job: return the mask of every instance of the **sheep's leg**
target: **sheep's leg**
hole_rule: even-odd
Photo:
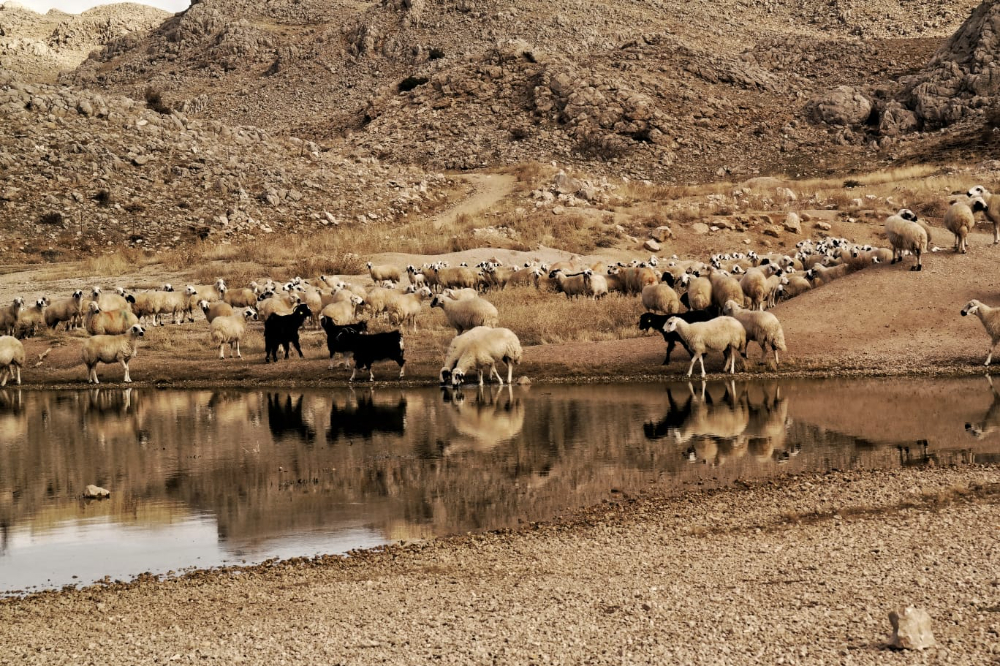
[[[699,354],[699,359],[701,370],[701,377],[705,379],[706,375],[704,364],[704,354],[702,353],[703,354]]]
[[[240,352],[239,340],[235,341],[236,352],[237,358],[242,359],[241,350]]]
[[[691,361],[687,375],[689,377],[693,376],[692,375],[695,364],[700,356],[700,354],[695,354],[691,356]]]
[[[357,364],[356,361],[352,369],[352,373],[349,379],[349,382],[353,382],[357,368]]]
[[[16,377],[16,381],[17,385],[21,385],[21,366],[19,365],[15,367],[17,375]]]
[[[370,373],[369,381],[373,383],[374,381],[373,366],[369,366],[369,375]]]
[[[225,359],[224,352],[225,343],[220,343],[219,352],[219,358],[221,359]]]
[[[512,385],[512,379],[513,369],[516,364],[513,360],[507,360],[508,370],[508,386]]]
[[[991,362],[993,350],[995,345],[991,346],[988,350],[988,355],[985,364],[985,366],[989,366]]]
[[[1000,224],[994,222],[994,244],[1000,244]]]
[[[478,383],[481,388],[484,384],[484,377],[483,372],[481,368],[479,368],[478,371]]]
[[[779,357],[777,347],[773,348],[773,349],[775,360],[775,368],[778,369],[779,365]]]
[[[400,367],[399,378],[400,380],[404,378],[405,366],[405,361],[402,363],[400,363]]]
[[[503,379],[497,370],[495,364],[491,366],[491,379],[495,375],[501,387],[504,385]]]
[[[7,383],[8,379],[8,375],[10,374],[10,368],[4,368],[0,373],[0,387],[5,387]]]
[[[124,377],[123,381],[126,383],[131,383],[129,372],[129,367],[128,360],[122,358],[121,362],[124,368]]]

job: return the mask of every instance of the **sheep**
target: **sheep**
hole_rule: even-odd
[[[988,306],[977,300],[973,299],[961,310],[961,315],[966,316],[970,314],[976,314],[979,318],[988,334],[991,338],[991,344],[988,350],[988,355],[984,365],[988,367],[991,362],[993,350],[1000,341],[1000,308]]]
[[[712,305],[721,310],[727,300],[734,300],[741,304],[745,302],[745,298],[744,293],[739,281],[734,278],[724,271],[718,270],[714,270],[708,275],[712,286]]]
[[[691,377],[695,363],[700,361],[702,378],[706,377],[703,358],[706,352],[710,350],[723,352],[725,357],[723,373],[728,365],[731,369],[731,373],[735,374],[736,353],[745,348],[746,343],[746,331],[739,321],[731,317],[722,316],[708,321],[689,324],[679,317],[675,316],[668,319],[665,325],[667,332],[677,332],[687,346],[693,353],[687,376]]]
[[[486,331],[494,330],[490,327],[480,326],[471,329],[463,333],[456,335],[449,344],[446,354],[444,364],[439,373],[439,380],[442,385],[450,384],[451,379],[451,372],[460,357],[464,352],[467,343],[483,335]]]
[[[0,309],[0,334],[7,335],[14,335],[16,324],[20,311],[24,308],[24,299],[20,297],[16,297],[10,306]]]
[[[993,226],[994,232],[994,244],[1000,244],[1000,198],[994,199],[994,194],[985,189],[985,187],[979,185],[970,189],[967,193],[968,199],[973,200],[979,197],[985,205],[984,216],[990,221]]]
[[[374,381],[374,375],[372,369],[373,363],[380,360],[394,360],[400,368],[399,379],[403,379],[405,370],[404,345],[402,334],[398,330],[384,333],[364,334],[351,327],[343,327],[336,335],[336,345],[353,355],[354,364],[349,381],[353,381],[358,368],[369,370],[369,381]]]
[[[450,288],[471,288],[475,289],[479,283],[479,278],[476,272],[465,266],[461,266],[450,268],[446,267],[431,269],[431,273],[435,276],[435,282],[441,289]]]
[[[503,289],[509,282],[512,276],[517,272],[514,268],[497,264],[492,262],[487,262],[483,269],[483,275],[485,282],[485,286],[489,289]]]
[[[416,318],[422,311],[422,305],[424,300],[433,296],[431,290],[427,287],[422,287],[413,292],[401,295],[390,302],[387,312],[391,325],[404,325],[407,321],[411,324],[413,333],[417,331]]]
[[[154,326],[159,324],[159,315],[164,309],[163,304],[167,296],[173,292],[161,291],[148,291],[135,294],[131,309],[141,322],[148,317]]]
[[[897,214],[889,217],[885,223],[885,231],[893,250],[893,264],[903,260],[903,251],[909,251],[916,256],[917,262],[915,266],[911,267],[910,271],[922,271],[922,254],[927,251],[928,239],[928,232],[917,223],[917,216],[911,211],[907,209],[901,209]]]
[[[454,289],[443,289],[441,294],[453,300],[465,300],[471,298],[475,298],[479,297],[479,293],[477,290],[468,288]]]
[[[401,294],[393,290],[378,286],[374,286],[369,289],[364,297],[365,308],[373,318],[387,312],[391,302]]]
[[[43,297],[38,299],[30,306],[22,309],[19,313],[17,318],[15,335],[22,337],[33,337],[38,329],[45,326],[45,319],[44,314],[49,302],[49,298]]]
[[[294,306],[298,304],[296,299],[294,303],[290,306],[286,297],[276,295],[272,292],[263,292],[259,298],[257,310],[260,320],[266,322],[271,316],[276,314],[286,316],[292,313]]]
[[[644,331],[655,329],[660,331],[667,345],[666,355],[662,365],[668,365],[671,354],[676,344],[680,343],[691,356],[693,355],[690,349],[678,333],[665,331],[665,325],[670,316],[676,316],[689,323],[708,321],[714,318],[714,313],[704,310],[692,310],[687,312],[674,315],[666,314],[657,314],[648,312],[641,315],[639,321],[639,330]]]
[[[97,302],[91,301],[84,318],[84,327],[90,335],[117,335],[126,334],[131,327],[138,324],[138,318],[128,309],[119,309],[107,311],[102,311]]]
[[[247,288],[229,289],[227,288],[222,290],[222,300],[234,307],[255,307],[257,302],[258,291],[252,288]]]
[[[745,309],[733,301],[728,301],[725,305],[723,311],[726,316],[732,317],[741,323],[746,330],[747,346],[751,340],[757,342],[762,349],[762,360],[766,360],[768,345],[774,353],[775,368],[779,368],[779,360],[778,351],[788,351],[785,343],[783,330],[776,316],[769,312],[762,312]],[[741,350],[746,359],[746,346]]]
[[[219,345],[219,359],[225,359],[224,351],[225,345],[229,344],[232,358],[234,349],[237,358],[242,358],[240,347],[240,342],[246,331],[246,322],[252,319],[257,319],[257,312],[252,308],[246,308],[242,314],[222,315],[214,317],[210,324],[210,338],[213,344]]]
[[[803,273],[813,286],[821,286],[828,283],[845,276],[851,272],[849,264],[841,264],[828,267],[817,264]]]
[[[685,289],[685,293],[681,296],[681,302],[690,310],[703,310],[712,306],[712,283],[708,278],[693,276],[686,274],[681,278],[681,286]]]
[[[78,327],[82,312],[83,290],[75,290],[71,297],[56,301],[46,308],[44,315],[45,323],[48,327],[53,329],[57,327],[59,323],[65,323],[66,330]]]
[[[763,310],[767,297],[768,288],[767,281],[764,271],[759,268],[753,267],[748,269],[739,282],[747,303],[752,309]]]
[[[367,267],[373,282],[378,283],[385,281],[389,281],[396,283],[401,282],[401,272],[398,267],[391,265],[375,265],[371,262],[367,262]]]
[[[231,305],[223,301],[209,302],[203,299],[198,302],[198,306],[205,314],[207,322],[211,324],[214,319],[221,316],[234,316],[234,310]]]
[[[210,302],[221,300],[223,293],[227,288],[222,278],[220,278],[212,285],[187,285],[185,289],[185,294],[190,297],[195,297],[195,302],[202,300],[206,300]]]
[[[129,368],[129,361],[136,356],[138,345],[138,338],[144,336],[144,329],[137,323],[131,326],[126,333],[115,335],[95,335],[85,340],[82,347],[82,359],[88,370],[88,383],[99,384],[96,367],[99,362],[109,364],[120,361],[124,369],[124,383],[131,383]]]
[[[569,298],[586,295],[588,291],[586,286],[583,272],[571,274],[564,273],[562,269],[551,270],[548,276],[550,279],[554,280],[557,286],[557,290],[565,294]]]
[[[499,317],[496,307],[487,301],[479,297],[459,301],[455,301],[439,295],[434,298],[431,303],[431,308],[439,307],[444,311],[449,324],[457,330],[459,334],[478,326],[496,327],[498,325]]]
[[[133,297],[127,297],[119,287],[118,291],[123,293],[105,294],[99,286],[94,286],[91,291],[91,300],[99,305],[102,311],[116,310],[120,309],[129,308],[131,304],[129,298],[135,299]]]
[[[507,383],[512,384],[514,367],[521,361],[522,350],[519,340],[513,332],[505,328],[487,328],[483,330],[475,328],[457,337],[463,340],[456,343],[454,347],[449,346],[449,356],[441,373],[443,379],[450,373],[451,382],[455,386],[461,385],[467,373],[474,369],[478,371],[479,385],[483,385],[483,370],[488,367],[490,371],[490,377],[496,376],[499,384],[503,386],[503,378],[495,368],[497,361],[503,361],[507,366]]]
[[[510,286],[537,286],[538,278],[540,273],[536,267],[526,267],[514,271],[509,277],[506,284]]]
[[[812,283],[802,275],[793,275],[787,277],[787,283],[782,284],[777,287],[777,299],[786,300],[802,294],[812,289]]]
[[[357,322],[359,312],[364,304],[364,299],[351,293],[348,300],[329,304],[322,309],[320,316],[329,319],[335,324],[339,326],[348,325]]]
[[[623,267],[619,272],[625,287],[625,293],[632,295],[637,295],[641,293],[644,287],[659,282],[659,277],[653,269],[648,267],[633,266],[631,267]]]
[[[641,290],[641,301],[643,306],[649,311],[665,314],[677,314],[680,310],[680,299],[674,290],[666,284],[661,282],[657,284],[648,285]]]
[[[306,304],[298,304],[289,315],[272,314],[264,323],[265,351],[265,362],[277,361],[277,353],[279,345],[284,348],[284,358],[288,360],[289,352],[289,346],[293,345],[300,357],[304,358],[299,342],[298,332],[307,317],[311,317],[312,313]]]
[[[15,379],[17,385],[21,385],[21,369],[24,365],[25,361],[25,354],[23,345],[21,341],[11,336],[4,336],[0,337],[0,387],[4,387],[9,379]]]
[[[595,273],[593,269],[588,269],[583,272],[585,290],[588,295],[596,300],[598,300],[608,295],[609,288],[607,279],[599,273]]]
[[[966,238],[975,226],[975,213],[988,211],[988,207],[983,198],[978,196],[967,202],[959,201],[952,204],[946,212],[943,219],[944,226],[955,235],[955,241],[954,248],[956,252],[967,253],[967,245]]]

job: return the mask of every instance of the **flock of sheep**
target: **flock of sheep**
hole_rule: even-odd
[[[688,377],[699,362],[702,377],[706,376],[704,358],[709,352],[722,352],[725,372],[735,373],[737,353],[746,359],[750,341],[759,344],[765,364],[772,353],[776,369],[786,345],[780,321],[767,310],[779,302],[874,264],[900,262],[908,254],[917,260],[911,270],[920,270],[930,236],[929,228],[906,208],[886,219],[885,232],[890,248],[857,245],[841,238],[799,241],[793,254],[736,253],[712,256],[709,261],[651,258],[646,262],[582,265],[575,261],[510,267],[492,259],[474,267],[437,262],[420,267],[367,264],[372,285],[351,284],[325,276],[279,284],[270,279],[231,290],[221,278],[211,285],[189,285],[181,293],[168,284],[154,291],[105,293],[97,286],[86,297],[81,289],[53,303],[44,297],[27,306],[21,297],[0,308],[0,387],[12,378],[20,385],[25,352],[19,339],[44,328],[85,329],[89,336],[80,347],[89,382],[98,383],[97,364],[122,363],[125,382],[130,382],[129,366],[147,326],[194,321],[194,312],[201,311],[209,324],[209,339],[224,359],[227,344],[235,357],[242,358],[240,346],[251,320],[263,320],[266,361],[277,361],[279,347],[287,358],[292,347],[302,356],[297,332],[308,323],[325,331],[331,360],[339,353],[352,358],[354,370],[367,370],[374,381],[373,363],[394,360],[405,375],[403,331],[368,332],[370,321],[415,331],[425,303],[441,309],[456,334],[448,347],[440,374],[441,383],[461,384],[475,372],[481,385],[485,376],[504,384],[496,365],[506,365],[508,385],[523,354],[519,339],[510,329],[500,327],[499,311],[488,299],[489,292],[511,286],[529,286],[574,297],[600,299],[613,292],[638,297],[647,311],[639,320],[640,330],[659,330],[667,343],[666,365],[677,343],[691,355]],[[955,252],[964,252],[978,211],[994,224],[994,243],[1000,243],[1000,200],[979,185],[951,204],[943,223],[955,236]],[[972,300],[961,313],[979,316],[992,339],[987,365],[1000,338],[1000,310]]]

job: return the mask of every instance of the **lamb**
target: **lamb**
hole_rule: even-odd
[[[400,366],[399,379],[403,379],[405,370],[404,343],[402,335],[398,330],[384,333],[366,334],[361,333],[351,327],[345,327],[336,334],[336,345],[353,355],[354,365],[349,381],[353,381],[358,368],[369,371],[369,381],[374,381],[374,375],[372,369],[373,363],[380,360],[393,360]]]
[[[988,350],[988,355],[984,365],[988,367],[991,362],[993,350],[1000,341],[1000,308],[988,306],[978,300],[972,299],[961,311],[961,316],[966,316],[970,314],[976,314],[982,323],[987,333],[991,338],[991,344]]]
[[[422,305],[424,300],[433,296],[431,290],[425,286],[413,292],[401,295],[391,302],[387,310],[389,320],[392,325],[404,325],[407,321],[411,324],[413,333],[417,331],[416,318],[422,311]]]
[[[742,290],[747,302],[752,309],[763,310],[768,294],[767,278],[764,273],[760,268],[753,267],[748,269],[739,282]]]
[[[680,312],[680,299],[674,290],[666,284],[661,282],[657,284],[648,285],[641,290],[641,301],[643,306],[649,311],[660,313],[668,315]]]
[[[987,190],[982,185],[971,188],[966,195],[971,199],[980,198],[984,203],[986,207],[983,212],[986,218],[992,223],[994,231],[994,244],[1000,244],[1000,198],[993,199],[995,195]]]
[[[136,356],[138,345],[138,338],[144,336],[144,329],[137,323],[131,326],[126,333],[115,335],[95,335],[85,340],[82,349],[82,359],[88,370],[88,383],[99,384],[96,367],[99,362],[109,364],[120,361],[124,369],[124,383],[131,383],[129,368],[129,361]]]
[[[696,360],[701,363],[701,377],[706,378],[703,357],[708,350],[723,351],[725,359],[723,369],[724,373],[727,366],[731,368],[731,373],[735,374],[736,353],[745,348],[746,343],[746,331],[739,321],[731,317],[722,316],[709,321],[689,324],[679,317],[675,316],[667,320],[665,331],[670,332],[676,331],[693,354],[687,376],[691,377]]]
[[[444,310],[448,323],[457,330],[459,334],[478,326],[496,327],[500,318],[496,307],[487,301],[479,297],[459,301],[455,301],[439,295],[433,298],[430,308],[439,307]]]
[[[387,280],[396,283],[401,282],[401,272],[398,267],[391,265],[375,265],[371,262],[367,262],[367,267],[372,280],[377,284]]]
[[[23,344],[17,339],[11,336],[4,336],[0,337],[0,387],[4,387],[9,379],[15,379],[17,385],[21,385],[21,369],[24,365],[25,361],[25,355]]]
[[[320,314],[321,318],[325,317],[338,326],[348,325],[357,322],[359,312],[364,304],[364,299],[351,293],[348,300],[329,304],[323,308]]]
[[[766,360],[768,345],[774,353],[775,369],[779,367],[778,351],[787,351],[785,343],[783,330],[776,316],[769,312],[762,312],[745,309],[734,301],[728,301],[725,305],[723,311],[725,315],[734,318],[742,324],[746,331],[747,346],[751,340],[757,342],[762,349],[762,360]],[[746,346],[742,351],[746,359]]]
[[[952,204],[946,212],[943,221],[945,227],[955,235],[955,241],[954,248],[956,252],[967,253],[967,245],[966,238],[975,226],[975,212],[986,212],[988,207],[983,198],[978,196],[967,202],[959,201]]]
[[[0,309],[0,334],[7,335],[14,335],[16,324],[20,311],[24,308],[24,299],[20,297],[16,297],[10,306]]]
[[[107,311],[102,311],[97,302],[92,301],[88,304],[88,308],[84,318],[84,327],[90,335],[117,335],[126,334],[133,326],[138,324],[138,318],[128,309],[119,309]]]
[[[246,331],[246,322],[252,319],[257,319],[257,313],[253,308],[248,308],[241,314],[236,314],[225,316],[216,316],[210,323],[210,338],[213,344],[219,345],[219,358],[224,360],[224,349],[226,344],[230,344],[231,358],[234,350],[237,358],[242,358],[240,347],[240,342]]]
[[[714,318],[714,313],[704,310],[693,310],[675,315],[665,314],[645,313],[640,316],[639,329],[643,331],[655,329],[660,331],[667,345],[666,355],[662,365],[668,365],[672,351],[679,342],[689,354],[689,356],[693,356],[691,350],[677,332],[668,332],[665,328],[667,320],[672,316],[677,316],[688,323],[692,323],[708,321]]]
[[[712,282],[707,278],[700,277],[687,274],[681,278],[681,287],[687,289],[682,296],[682,303],[690,310],[703,310],[712,306]]]
[[[893,250],[893,264],[903,260],[903,251],[909,251],[916,256],[917,262],[915,266],[911,267],[910,271],[922,271],[922,254],[927,251],[928,239],[928,233],[921,225],[917,224],[917,216],[908,209],[901,209],[897,214],[889,217],[885,223],[885,231]]]
[[[607,296],[609,290],[608,281],[604,276],[594,272],[592,269],[588,269],[583,272],[585,290],[589,296],[597,300]]]
[[[81,319],[83,294],[83,290],[75,290],[71,297],[56,301],[46,308],[44,315],[45,323],[48,327],[53,329],[57,327],[59,323],[65,323],[66,330],[78,327]]]
[[[289,346],[293,345],[300,357],[304,358],[300,346],[298,333],[306,318],[312,317],[312,313],[306,304],[298,304],[289,315],[273,314],[264,321],[265,353],[265,362],[277,361],[277,353],[279,345],[284,348],[284,358],[288,360],[289,352]]]
[[[453,346],[449,346],[449,356],[441,373],[442,378],[449,374],[453,385],[458,386],[464,383],[465,375],[474,369],[478,372],[479,385],[483,385],[483,370],[488,367],[490,371],[490,377],[495,376],[502,387],[504,381],[495,366],[498,361],[503,361],[507,366],[507,383],[512,384],[514,367],[521,361],[522,350],[519,340],[513,332],[505,328],[488,328],[484,330],[475,327],[467,333],[457,337],[464,339]],[[452,363],[452,355],[457,356]]]
[[[19,313],[17,318],[15,335],[22,337],[33,337],[38,329],[45,326],[45,318],[44,314],[49,302],[48,298],[44,297],[38,299],[30,306],[22,309]]]
[[[234,310],[231,305],[223,301],[209,302],[203,299],[198,302],[198,306],[204,313],[209,324],[213,322],[215,318],[222,316],[234,316]]]

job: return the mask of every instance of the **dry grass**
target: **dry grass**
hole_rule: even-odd
[[[639,299],[615,294],[598,301],[590,299],[568,299],[565,295],[539,291],[531,287],[509,288],[485,295],[499,310],[501,326],[510,328],[519,338],[523,345],[585,341],[602,341],[638,337],[642,335],[637,326],[639,317],[644,311]]]

